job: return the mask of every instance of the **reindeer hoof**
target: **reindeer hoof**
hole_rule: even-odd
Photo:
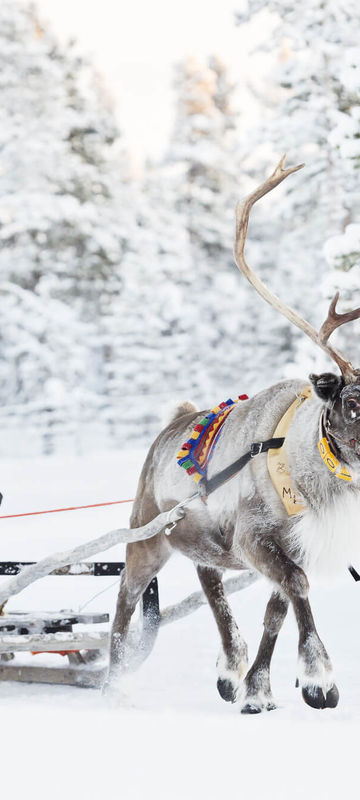
[[[339,699],[339,692],[336,685],[334,684],[327,693],[326,696],[326,707],[330,708],[334,708],[337,706]]]
[[[302,689],[302,695],[305,702],[310,706],[316,709],[333,708],[337,706],[339,698],[339,693],[335,684],[327,691],[326,696],[321,687],[313,685],[304,686]]]
[[[236,700],[237,690],[234,686],[230,680],[226,679],[218,678],[217,683],[217,688],[220,695],[226,702],[230,702],[234,703]]]
[[[267,711],[275,710],[277,709],[277,705],[273,701],[269,701],[266,705],[265,707]]]
[[[261,713],[263,709],[259,706],[255,704],[248,702],[241,709],[241,714],[256,714]]]
[[[255,714],[260,713],[264,711],[268,711],[275,710],[277,707],[275,702],[271,699],[264,701],[257,701],[254,699],[253,701],[249,700],[245,703],[241,709],[241,714]]]

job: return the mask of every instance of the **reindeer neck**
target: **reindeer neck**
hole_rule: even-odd
[[[287,442],[290,470],[292,475],[296,477],[295,483],[297,488],[309,506],[317,509],[324,506],[324,502],[330,502],[334,498],[344,492],[348,492],[360,488],[359,477],[336,457],[326,439],[322,425],[324,405],[314,395],[301,409],[294,419],[288,433]]]

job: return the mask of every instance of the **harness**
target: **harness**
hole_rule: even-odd
[[[215,447],[220,435],[223,423],[239,402],[248,400],[248,395],[240,395],[236,401],[229,399],[212,409],[195,427],[188,441],[184,443],[177,455],[178,464],[186,470],[187,474],[193,477],[198,486],[198,493],[206,503],[207,495],[209,495],[243,469],[248,462],[255,456],[272,448],[279,448],[284,442],[284,438],[274,437],[265,441],[252,443],[250,450],[230,465],[210,479],[207,479],[207,469],[214,452]]]
[[[228,399],[211,410],[195,427],[188,441],[184,443],[177,455],[178,464],[185,469],[188,474],[193,477],[199,489],[190,499],[200,496],[205,501],[210,494],[241,471],[251,459],[262,453],[268,452],[267,466],[271,480],[289,516],[303,512],[307,508],[304,499],[294,488],[290,472],[286,442],[286,436],[296,411],[312,394],[312,386],[306,386],[287,410],[277,425],[272,438],[264,441],[252,443],[249,451],[234,462],[211,478],[207,480],[207,470],[224,423],[239,402],[248,400],[248,395],[239,395],[237,400]],[[321,414],[319,425],[319,437],[318,448],[323,462],[336,478],[348,481],[353,480],[349,470],[340,462],[331,449],[326,434],[330,435],[327,424],[326,409]]]
[[[234,402],[231,398],[215,407],[196,425],[188,441],[183,444],[181,449],[177,455],[178,464],[186,470],[187,474],[192,476],[197,484],[206,483],[207,469],[208,465],[211,459],[217,442],[220,435],[223,424],[231,412],[239,402],[247,400],[248,396],[244,394],[239,396]]]

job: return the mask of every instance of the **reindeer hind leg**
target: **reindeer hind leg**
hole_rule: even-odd
[[[165,536],[161,534],[149,540],[133,543],[127,546],[126,561],[126,566],[123,572],[117,603],[116,610],[111,630],[109,671],[105,686],[105,691],[118,680],[123,673],[140,665],[151,651],[156,637],[160,619],[157,595],[157,585],[153,582],[156,575],[168,559],[171,553]],[[129,648],[128,635],[131,618],[138,602],[143,595],[142,610],[143,614],[142,635],[140,641],[133,647]]]

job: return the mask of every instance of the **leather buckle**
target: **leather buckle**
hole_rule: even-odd
[[[251,458],[252,458],[261,453],[263,448],[263,442],[257,442],[251,444],[250,453]]]

